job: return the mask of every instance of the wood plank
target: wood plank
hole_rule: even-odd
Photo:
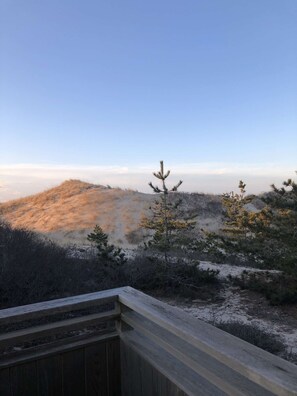
[[[33,340],[38,338],[50,336],[58,333],[64,331],[70,331],[94,325],[110,320],[116,320],[119,316],[119,312],[114,310],[95,314],[87,315],[80,317],[55,322],[44,325],[37,326],[0,335],[0,348],[5,347],[13,346],[24,342]]]
[[[143,316],[131,311],[122,315],[122,320],[131,326],[140,333],[154,341],[159,346],[164,349],[181,362],[194,370],[208,381],[215,385],[220,389],[233,396],[271,396],[272,393],[221,363],[217,360],[201,351],[185,341],[150,321],[146,319]]]
[[[10,376],[9,370],[8,368],[4,369],[0,369],[0,395],[3,396],[11,396]]]
[[[169,306],[132,288],[127,287],[119,294],[119,302],[142,315],[155,323],[171,332],[182,339],[186,340],[194,346],[223,363],[252,381],[272,392],[283,395],[297,395],[297,367],[291,363],[271,354],[199,320],[192,317],[176,307]]]
[[[122,396],[131,396],[142,395],[142,381],[141,376],[140,357],[138,353],[133,349],[131,347],[128,343],[124,342],[125,343],[121,343],[121,356],[123,356],[122,369]]]
[[[39,396],[63,396],[63,380],[62,363],[62,359],[60,355],[56,355],[43,359],[37,361],[38,384],[39,392]]]
[[[4,368],[9,367],[31,361],[35,361],[37,359],[54,355],[60,353],[77,349],[100,342],[104,342],[108,340],[118,339],[118,333],[114,332],[109,334],[89,336],[91,335],[84,335],[81,337],[72,337],[76,340],[70,339],[66,339],[58,341],[49,345],[43,345],[40,349],[40,347],[33,348],[27,351],[21,351],[17,356],[9,357],[0,361],[0,368]]]
[[[121,374],[120,369],[121,371],[120,348],[120,342],[119,337],[118,339],[114,339],[107,342],[106,345],[107,366],[108,368],[108,396],[121,396]]]
[[[133,349],[130,347],[127,348],[128,359],[129,375],[131,379],[131,387],[130,389],[131,395],[142,395],[142,391],[141,370],[141,363],[139,354]]]
[[[226,396],[226,393],[222,391],[199,375],[194,371],[180,362],[147,338],[134,331],[129,331],[121,336],[122,342],[131,348],[157,370],[166,378],[173,383],[182,391],[191,396],[197,396],[197,392],[199,389],[203,389],[203,396]],[[166,381],[160,381],[160,388],[164,390],[165,388],[165,393],[162,394],[166,396]],[[139,396],[137,394],[131,393],[131,395]]]
[[[142,396],[151,396],[154,394],[153,391],[153,367],[146,360],[139,356],[139,360],[141,369],[140,372],[141,378],[141,382]]]
[[[152,383],[152,395],[160,396],[165,395],[166,395],[167,379],[159,370],[155,368],[151,365],[152,367],[152,378],[153,376]]]
[[[85,348],[85,361],[86,383],[86,396],[108,396],[108,381],[106,349],[106,343],[99,344],[95,344]]]
[[[187,396],[187,394],[180,389],[177,385],[170,381],[171,380],[166,379],[166,395],[175,396]],[[203,390],[201,389],[197,389],[197,395],[198,395],[200,391],[202,396],[203,394]]]
[[[121,369],[121,386],[122,396],[127,396],[131,395],[131,383],[132,379],[128,372],[130,372],[129,367],[128,360],[129,362],[129,356],[128,352],[130,347],[129,346],[129,345],[121,340],[120,341],[120,349]]]
[[[71,351],[72,352],[63,353],[62,357],[63,361],[63,390],[65,396],[85,396],[85,361],[84,348],[79,349]]]
[[[12,396],[38,396],[38,384],[37,375],[36,362],[31,362],[21,365],[15,366],[10,369],[10,378],[11,382]]]
[[[181,390],[172,382],[168,379],[161,373],[157,370],[151,366],[152,368],[152,372],[153,376],[152,381],[153,387],[151,395],[155,395],[159,396],[166,395],[173,395],[177,394],[179,396],[187,396],[187,394]],[[196,396],[200,395],[200,391],[197,387],[196,393],[197,391]]]
[[[0,325],[33,319],[39,318],[43,316],[47,316],[85,308],[117,301],[118,294],[126,288],[116,288],[109,290],[64,298],[16,307],[0,310]]]

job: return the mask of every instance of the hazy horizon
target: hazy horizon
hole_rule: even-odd
[[[157,162],[155,166],[151,165],[133,167],[117,166],[80,166],[23,164],[6,166],[0,165],[0,203],[34,194],[56,186],[69,179],[77,179],[91,183],[131,189],[146,193],[153,193],[148,185],[150,181],[157,183],[152,173],[160,168]],[[168,180],[169,187],[181,179],[183,183],[179,191],[221,194],[227,192],[237,190],[239,180],[243,180],[247,185],[247,194],[258,194],[270,190],[270,185],[274,183],[280,186],[284,180],[295,177],[295,171],[269,164],[259,166],[244,164],[184,164],[168,166],[165,161],[165,169],[171,169],[171,174]]]

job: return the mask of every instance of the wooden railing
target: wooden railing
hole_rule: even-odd
[[[0,325],[4,331],[0,336],[0,348],[2,352],[0,362],[0,396],[24,396],[47,395],[59,396],[104,395],[120,395],[120,347],[116,321],[120,320],[120,312],[117,300],[121,289],[115,289],[107,291],[83,295],[8,309],[0,311]]]
[[[0,363],[0,396],[28,395],[123,395],[127,396],[156,395],[251,395],[255,396],[282,395],[297,395],[297,367],[294,365],[192,317],[177,308],[172,307],[129,287],[110,290],[4,310],[0,311],[0,326],[4,331],[0,336],[0,348],[2,352]],[[18,324],[23,327],[17,329]]]

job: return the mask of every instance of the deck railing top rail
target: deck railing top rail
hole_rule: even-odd
[[[116,288],[113,289],[97,292],[58,299],[42,302],[21,306],[0,310],[0,326],[12,323],[16,323],[22,321],[40,318],[44,316],[48,316],[86,308],[111,302],[114,302],[118,300],[118,295],[127,288]]]

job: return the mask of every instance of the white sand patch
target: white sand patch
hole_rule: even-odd
[[[184,310],[194,316],[200,319],[214,324],[217,322],[240,321],[243,323],[248,323],[255,324],[262,329],[268,332],[282,337],[284,342],[287,346],[288,352],[297,353],[297,329],[293,328],[285,323],[282,325],[266,319],[255,318],[250,314],[248,312],[250,307],[246,301],[243,301],[242,297],[236,290],[236,288],[231,287],[223,291],[222,296],[224,299],[223,303],[213,304],[209,304],[208,306],[187,308],[188,307],[183,307]],[[256,273],[267,273],[280,274],[283,272],[276,270],[264,270],[242,266],[237,266],[226,264],[218,264],[205,261],[201,261],[198,267],[204,270],[219,270],[218,278],[225,280],[229,276],[236,277],[240,277],[243,272]]]
[[[222,291],[221,295],[224,300],[217,303],[208,302],[200,300],[193,300],[191,306],[176,302],[175,300],[163,299],[168,303],[172,305],[177,306],[196,318],[214,325],[220,322],[230,322],[239,321],[246,324],[253,324],[271,334],[280,336],[282,341],[286,346],[288,353],[297,353],[297,329],[287,323],[266,319],[262,319],[251,313],[252,302],[248,305],[246,301],[240,294],[240,290],[234,287],[230,287]],[[275,310],[276,315],[279,309],[278,308],[271,307],[271,310]]]
[[[220,271],[218,275],[219,279],[226,279],[229,275],[233,277],[240,277],[244,271],[245,272],[262,273],[267,273],[267,272],[271,273],[280,274],[281,272],[282,271],[272,270],[264,270],[248,267],[242,266],[238,266],[226,264],[219,264],[213,263],[206,261],[200,261],[199,268],[203,270],[208,270],[206,269],[214,270],[218,270]]]

